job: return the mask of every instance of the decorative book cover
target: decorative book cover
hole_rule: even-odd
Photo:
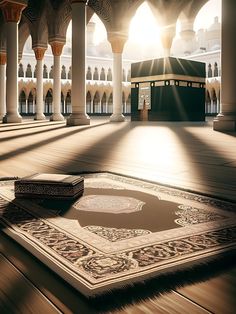
[[[23,178],[15,181],[15,197],[26,197],[49,198],[56,198],[60,199],[75,198],[83,194],[84,188],[84,181],[83,177],[74,175],[50,174],[43,173],[39,174],[36,174],[29,176]]]

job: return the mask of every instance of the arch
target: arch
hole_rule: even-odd
[[[86,80],[92,80],[92,76],[91,67],[89,66],[87,70],[86,76]]]
[[[129,94],[127,99],[126,102],[126,113],[130,114],[131,112],[131,94]]]
[[[106,80],[105,69],[102,67],[100,75],[100,79],[101,81],[105,81]]]
[[[45,112],[46,114],[50,114],[52,113],[52,109],[53,95],[51,87],[49,90],[48,88],[48,90],[45,97]]]
[[[109,96],[107,104],[108,111],[107,109],[108,113],[112,113],[113,111],[113,95],[112,92]]]
[[[66,114],[70,114],[72,112],[71,97],[71,90],[69,90],[66,95],[65,102],[65,112]]]
[[[18,73],[18,77],[24,77],[24,68],[22,63],[19,64]]]
[[[28,64],[26,70],[26,75],[25,76],[29,78],[32,78],[32,71],[31,64]]]
[[[43,69],[43,78],[47,78],[46,79],[48,78],[48,73],[47,66],[48,65],[44,64]]]
[[[218,77],[219,75],[218,65],[216,61],[214,64],[214,73],[213,71],[214,77]]]
[[[93,99],[93,113],[99,113],[101,112],[100,105],[100,97],[98,91],[96,91],[96,92]]]
[[[105,92],[104,92],[102,97],[101,100],[101,113],[107,113],[107,97]]]
[[[28,98],[28,108],[27,113],[29,114],[33,114],[34,112],[34,96],[32,91],[30,91]]]
[[[49,74],[49,78],[52,79],[53,79],[53,66],[52,64]]]
[[[210,62],[208,65],[208,77],[212,77],[212,67]]]
[[[61,90],[61,113],[64,114],[65,114],[65,100],[64,95]]]
[[[99,76],[98,69],[99,68],[95,67],[93,75],[93,80],[99,80]]]
[[[71,80],[72,76],[72,74],[71,65],[69,68],[68,75],[68,79]]]
[[[205,113],[208,114],[211,112],[211,99],[210,95],[209,90],[206,90],[205,103]]]
[[[88,91],[86,95],[86,111],[87,113],[91,113],[92,112],[91,108],[92,110],[92,99],[90,91]]]
[[[216,114],[217,112],[217,98],[215,89],[213,87],[212,92],[212,112],[210,113]]]
[[[26,103],[27,103],[26,98],[26,94],[24,90],[23,89],[20,93],[19,98],[19,113],[21,114],[25,114],[27,112]]]
[[[107,81],[112,81],[112,72],[110,67],[108,70],[107,77]]]
[[[62,65],[61,75],[61,79],[66,79],[66,69],[65,65]]]

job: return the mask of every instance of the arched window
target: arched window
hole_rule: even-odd
[[[105,81],[105,69],[102,67],[100,75],[100,80]]]
[[[125,70],[123,68],[122,77],[122,81],[125,82],[126,82],[126,77]]]
[[[107,113],[106,110],[107,110],[106,105],[106,94],[104,91],[101,101],[101,112],[103,113]]]
[[[72,78],[71,67],[70,65],[68,73],[68,79],[71,79]]]
[[[29,63],[27,66],[26,73],[26,77],[31,77],[32,79],[32,71],[31,66]]]
[[[108,70],[107,77],[107,81],[112,81],[112,73],[110,67]]]
[[[49,78],[52,79],[53,79],[53,66],[52,64],[51,69],[49,74]]]
[[[24,73],[23,64],[21,63],[19,64],[18,75],[20,77],[24,77]]]
[[[219,75],[219,74],[217,62],[215,62],[214,65],[214,77],[220,76]]]
[[[100,113],[100,99],[99,94],[96,90],[96,92],[94,96],[93,103],[93,113]]]
[[[93,80],[99,80],[98,68],[96,67],[95,67],[93,75]]]
[[[68,91],[66,96],[65,103],[65,112],[66,114],[70,114],[72,112],[71,99],[71,91]]]
[[[25,113],[26,113],[26,95],[24,91],[22,90],[19,96],[19,112],[20,114]]]
[[[212,77],[212,67],[210,63],[209,62],[208,69],[208,77]]]
[[[51,114],[52,112],[52,104],[53,100],[52,91],[53,90],[49,89],[46,95],[45,100],[45,113],[47,114]]]
[[[43,78],[48,78],[48,72],[47,67],[44,63],[43,70]]]
[[[113,94],[111,93],[108,99],[108,113],[112,113],[113,111]]]
[[[130,82],[131,80],[131,70],[129,68],[127,76],[127,81]]]
[[[66,79],[66,68],[63,64],[61,74],[61,79]]]
[[[88,90],[86,97],[86,111],[87,113],[91,113],[91,111],[92,99],[91,94]]]
[[[92,80],[92,74],[91,69],[92,68],[88,67],[86,75],[86,80]]]
[[[34,99],[32,91],[29,93],[28,100],[28,112],[29,114],[33,114],[33,101]]]

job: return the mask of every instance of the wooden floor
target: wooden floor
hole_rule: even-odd
[[[23,176],[37,172],[60,173],[77,173],[81,171],[92,171],[105,170],[141,178],[236,201],[236,142],[235,133],[226,134],[213,131],[211,121],[204,123],[175,123],[139,122],[109,123],[107,119],[91,119],[91,126],[66,127],[64,122],[36,122],[28,119],[21,124],[0,124],[0,176]],[[220,262],[213,267],[209,266],[179,278],[175,278],[174,282],[161,282],[148,291],[137,291],[115,298],[97,301],[88,301],[75,291],[22,248],[11,240],[1,230],[0,235],[0,313],[97,313],[101,312],[137,314],[142,313],[215,313],[224,314],[236,312],[236,266],[231,258]]]

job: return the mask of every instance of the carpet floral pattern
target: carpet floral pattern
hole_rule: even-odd
[[[71,205],[72,216],[67,215],[59,208],[46,208],[43,203],[29,199],[14,199],[13,181],[2,182],[0,196],[0,220],[3,231],[23,246],[82,293],[88,296],[99,294],[114,289],[166,273],[176,271],[180,268],[191,266],[228,251],[235,249],[236,239],[236,223],[235,204],[139,180],[108,173],[85,174],[85,195]],[[168,220],[172,220],[173,227],[155,231],[151,227],[159,222],[159,215],[164,215],[163,208],[167,211],[170,205],[174,208],[169,213]],[[145,211],[149,213],[150,228],[135,228],[132,224],[136,217],[145,217]],[[156,223],[148,211],[149,196],[153,203]],[[95,215],[103,221],[104,225],[87,224]],[[134,191],[134,195],[127,196],[124,191]],[[113,206],[109,205],[113,197],[114,201]],[[117,223],[116,227],[109,225]],[[122,227],[123,220],[126,225]],[[110,195],[104,194],[109,191]]]

